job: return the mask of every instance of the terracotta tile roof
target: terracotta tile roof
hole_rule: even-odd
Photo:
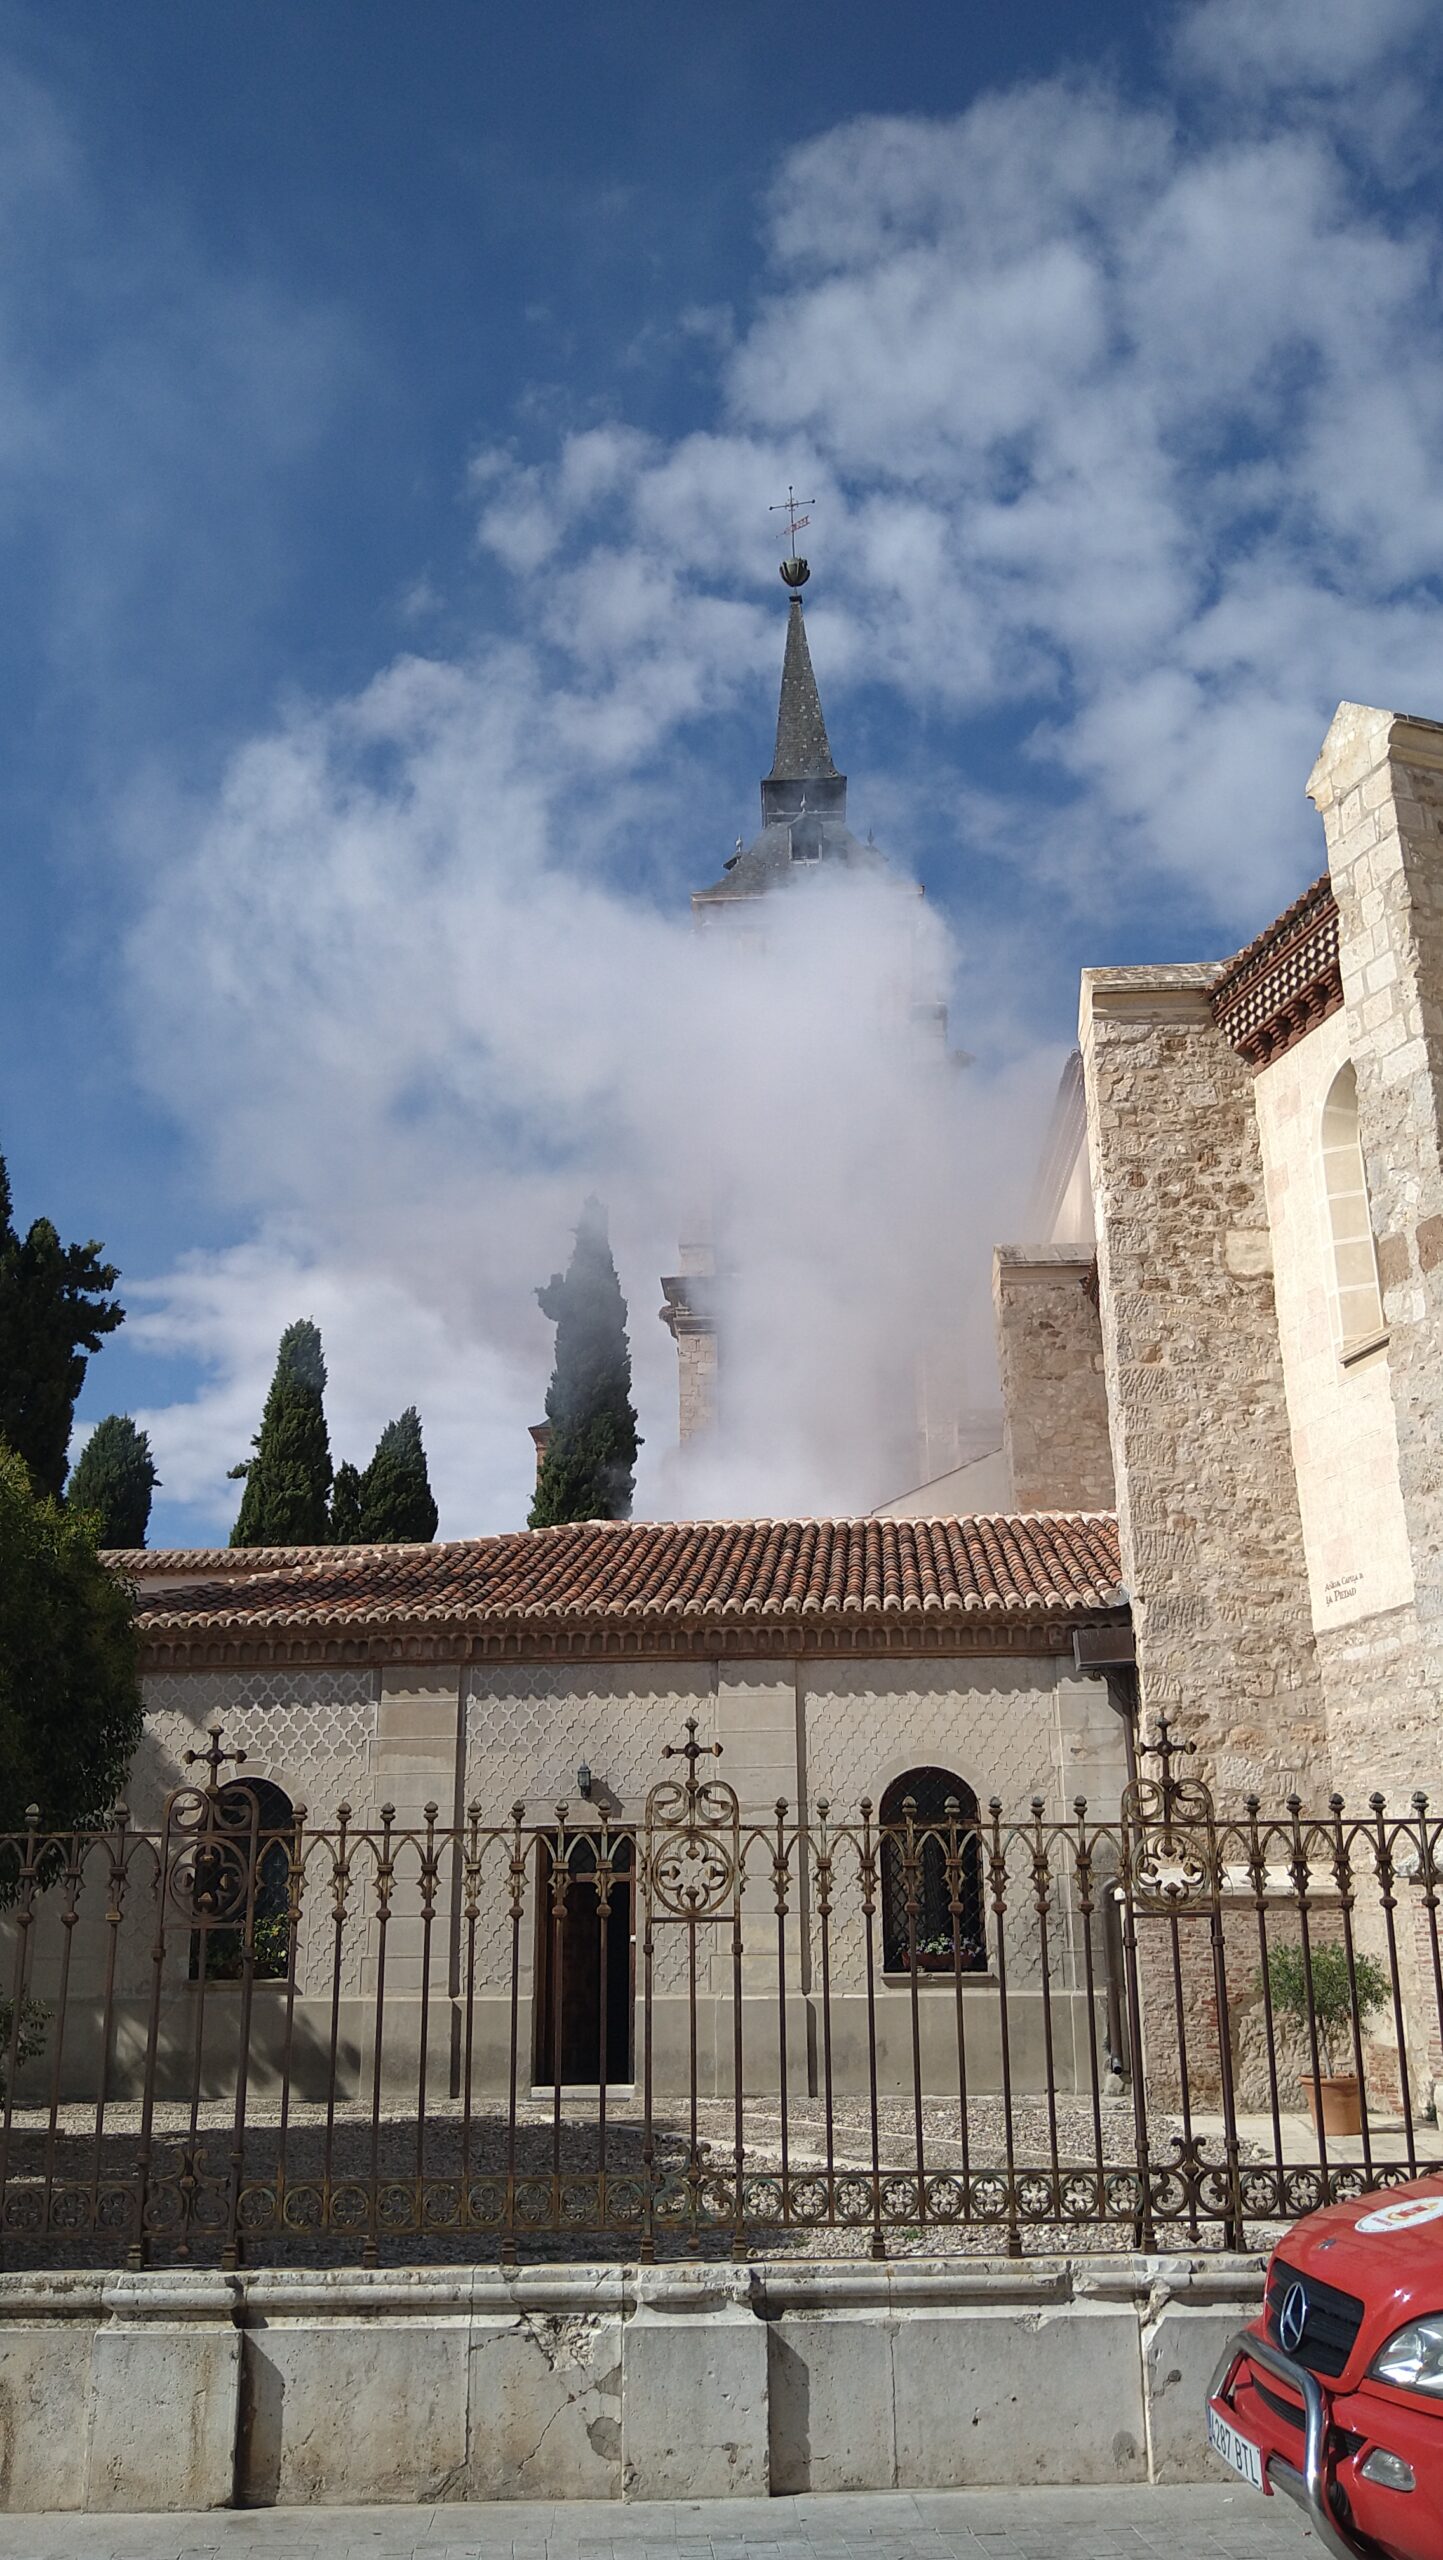
[[[817,1635],[866,1623],[883,1632],[982,1620],[1019,1625],[1077,1619],[1117,1605],[1119,1562],[1115,1521],[1107,1514],[1042,1514],[926,1520],[865,1519],[628,1524],[589,1523],[432,1546],[332,1550],[116,1551],[110,1561],[138,1581],[141,1623],[151,1654],[228,1638],[365,1636],[374,1655],[389,1636],[449,1634],[464,1650],[487,1649],[486,1638],[586,1631],[626,1633],[795,1626]]]
[[[362,1570],[375,1559],[395,1559],[415,1555],[430,1555],[439,1551],[434,1545],[389,1543],[377,1545],[165,1549],[153,1548],[102,1550],[105,1561],[114,1569],[142,1582],[173,1578],[190,1582],[211,1581],[232,1576],[251,1577],[261,1573]]]
[[[1342,1005],[1338,918],[1330,877],[1325,873],[1258,937],[1226,964],[1209,997],[1214,1019],[1228,1041],[1258,1069],[1280,1055]]]

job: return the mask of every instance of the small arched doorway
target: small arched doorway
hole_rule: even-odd
[[[886,1788],[880,1805],[883,1954],[884,1971],[982,1971],[987,1963],[978,1803],[975,1792],[954,1772],[934,1765],[907,1770]]]
[[[633,1940],[634,1842],[629,1834],[608,1835],[606,1871],[602,1873],[598,1834],[573,1832],[562,1844],[548,1839],[538,1843],[538,1904],[535,1954],[534,2067],[536,2086],[594,2086],[604,2078],[608,2087],[629,2084],[633,2076],[634,1959]]]

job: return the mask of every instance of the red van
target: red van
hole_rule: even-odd
[[[1338,2560],[1443,2560],[1443,2177],[1434,2176],[1330,2206],[1298,2222],[1278,2245],[1270,2261],[1264,2314],[1231,2340],[1208,2393],[1207,2429],[1210,2446],[1241,2479],[1264,2494],[1281,2490],[1297,2502],[1322,2547]]]

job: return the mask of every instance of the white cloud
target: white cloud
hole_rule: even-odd
[[[1179,26],[1178,47],[1183,64],[1230,89],[1243,90],[1259,85],[1316,91],[1343,91],[1426,31],[1433,16],[1430,0],[1208,0],[1187,13]]]
[[[880,670],[908,705],[959,719],[986,712],[1037,717],[1015,804],[1015,834],[1045,875],[1089,889],[1103,846],[1137,886],[1185,873],[1189,895],[1248,929],[1288,894],[1317,853],[1298,783],[1336,699],[1398,680],[1415,699],[1435,683],[1419,584],[1443,575],[1443,386],[1437,230],[1413,217],[1405,229],[1344,154],[1335,113],[1295,88],[1262,129],[1194,128],[1098,85],[1051,82],[986,97],[956,119],[866,118],[792,153],[771,191],[771,280],[719,369],[720,427],[667,446],[649,438],[613,446],[604,531],[571,486],[570,446],[518,466],[520,494],[568,537],[546,586],[545,631],[577,667],[579,690],[606,674],[605,719],[623,681],[642,719],[621,729],[624,752],[639,752],[642,730],[716,708],[739,664],[737,623],[697,614],[662,682],[647,647],[655,595],[755,581],[769,559],[758,492],[800,474],[817,494],[818,629],[833,681]],[[1323,32],[1336,61],[1400,33],[1403,16],[1330,10]],[[1284,79],[1288,10],[1251,12]],[[1046,764],[1077,793],[1062,815],[1037,787]],[[1206,9],[1187,22],[1200,44],[1225,41]]]

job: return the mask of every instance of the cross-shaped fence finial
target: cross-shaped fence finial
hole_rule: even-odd
[[[1170,1815],[1182,1783],[1174,1768],[1174,1762],[1196,1754],[1197,1744],[1192,1740],[1175,1740],[1166,1713],[1160,1711],[1156,1719],[1153,1741],[1139,1744],[1138,1757],[1144,1760],[1155,1759],[1159,1762],[1159,1778],[1164,1814]]]
[[[723,1747],[719,1741],[705,1746],[696,1743],[697,1719],[689,1716],[685,1721],[687,1740],[682,1746],[663,1745],[661,1754],[662,1758],[683,1757],[688,1761],[688,1783],[694,1783],[696,1762],[704,1756],[721,1757]]]
[[[223,1747],[223,1726],[218,1722],[208,1727],[209,1746],[205,1751],[187,1750],[183,1756],[187,1766],[206,1765],[209,1773],[205,1788],[209,1794],[214,1795],[219,1792],[221,1768],[228,1764],[238,1767],[244,1764],[247,1756],[244,1751],[228,1752]]]

